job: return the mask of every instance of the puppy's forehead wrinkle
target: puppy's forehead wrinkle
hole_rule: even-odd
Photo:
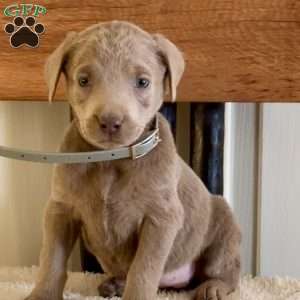
[[[80,33],[76,42],[72,65],[76,65],[89,57],[95,57],[102,65],[111,64],[120,71],[118,68],[122,68],[135,63],[139,58],[144,60],[144,63],[152,65],[158,63],[158,59],[156,53],[155,43],[151,35],[130,24],[123,22],[114,22],[107,24],[100,24],[86,31]]]

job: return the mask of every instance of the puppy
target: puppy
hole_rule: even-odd
[[[44,216],[44,237],[40,260],[40,268],[35,288],[26,300],[61,300],[67,276],[67,261],[77,237],[81,234],[89,250],[94,254],[109,277],[98,289],[102,296],[122,295],[124,300],[155,300],[158,288],[195,288],[194,300],[226,300],[228,294],[236,289],[239,280],[240,266],[240,231],[227,204],[222,197],[210,194],[201,181],[177,154],[169,125],[162,115],[158,115],[158,123],[161,141],[150,153],[139,159],[125,159],[85,164],[55,165],[51,193]],[[46,76],[49,89],[49,100],[53,99],[61,72],[66,76],[67,98],[74,112],[74,119],[66,132],[60,151],[67,152],[103,150],[129,146],[146,135],[167,93],[175,100],[177,87],[184,70],[184,58],[174,44],[159,34],[152,35],[129,23],[115,21],[95,25],[79,33],[71,32],[49,58],[46,67]]]

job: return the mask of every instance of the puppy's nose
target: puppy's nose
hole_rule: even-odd
[[[122,121],[121,117],[114,114],[103,114],[105,115],[101,115],[99,118],[98,117],[101,130],[105,133],[112,134],[116,133],[121,130],[122,124],[123,121]]]

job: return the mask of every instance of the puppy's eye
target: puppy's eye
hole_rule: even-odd
[[[137,78],[136,83],[136,88],[144,89],[148,87],[150,85],[150,81],[148,79],[144,78]]]
[[[78,80],[79,85],[82,87],[86,87],[89,83],[89,78],[86,76],[81,76]]]

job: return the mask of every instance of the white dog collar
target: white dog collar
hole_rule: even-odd
[[[155,128],[149,132],[145,138],[141,141],[135,144],[128,147],[124,147],[111,150],[104,150],[85,152],[46,152],[26,150],[19,149],[2,146],[0,146],[0,156],[13,159],[29,161],[33,162],[52,163],[68,164],[73,163],[83,163],[107,161],[129,158],[133,159],[133,160],[144,156],[157,146],[157,144],[161,141],[159,137],[158,120],[156,115],[155,124]]]

